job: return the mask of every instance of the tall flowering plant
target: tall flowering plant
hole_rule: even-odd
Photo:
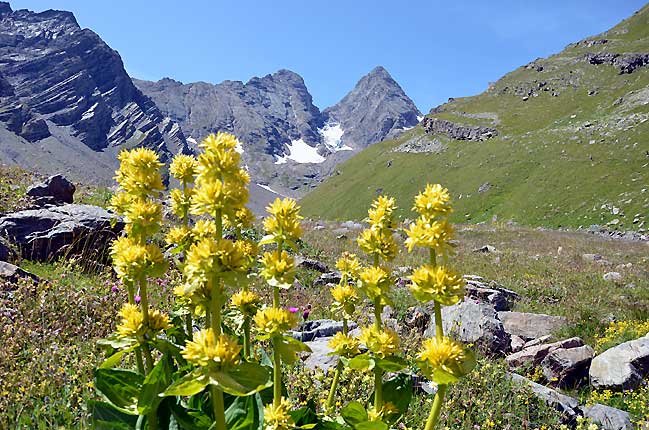
[[[171,211],[178,223],[168,229],[165,238],[173,263],[182,276],[174,290],[177,305],[173,320],[151,303],[149,279],[164,276],[169,266],[155,237],[163,223],[160,199],[163,186],[160,161],[153,151],[141,148],[120,152],[116,179],[120,188],[111,201],[113,209],[126,223],[125,234],[111,245],[114,270],[129,291],[114,334],[99,343],[108,350],[107,358],[95,372],[95,387],[104,400],[90,402],[95,428],[164,429],[310,430],[315,428],[385,430],[396,423],[406,410],[412,394],[411,376],[401,371],[409,364],[401,357],[400,337],[382,321],[383,308],[390,303],[394,282],[388,265],[399,251],[394,238],[396,201],[386,196],[379,197],[368,210],[368,228],[359,235],[358,246],[367,256],[365,265],[356,255],[345,252],[336,263],[342,280],[330,290],[333,312],[342,322],[343,329],[330,340],[331,355],[339,356],[322,414],[311,404],[297,409],[285,394],[283,369],[310,348],[288,334],[298,324],[294,312],[283,303],[282,293],[293,286],[296,275],[294,255],[302,232],[300,210],[295,199],[277,199],[268,206],[263,226],[265,236],[256,244],[243,235],[255,218],[246,206],[250,177],[240,165],[239,142],[231,134],[219,133],[203,139],[199,156],[179,155],[172,160],[168,171],[180,186],[170,191]],[[437,261],[448,259],[452,230],[446,218],[451,210],[448,191],[437,185],[428,187],[414,199],[419,218],[406,230],[408,251],[424,246],[429,252],[429,262],[413,271],[411,290],[417,300],[434,305],[437,336],[424,342],[416,363],[423,374],[439,385],[426,428],[432,430],[438,419],[447,387],[473,368],[472,353],[444,335],[441,307],[457,303],[465,293],[462,277]],[[374,392],[370,399],[353,401],[338,410],[334,407],[344,367],[374,374]],[[353,337],[348,327],[363,299],[373,307],[373,322],[360,330],[360,336]],[[249,282],[257,277],[268,287],[273,302],[265,304]]]

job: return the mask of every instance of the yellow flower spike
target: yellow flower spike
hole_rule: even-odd
[[[332,337],[328,343],[328,346],[333,350],[332,354],[338,355],[342,357],[351,358],[361,353],[359,347],[360,345],[359,340],[355,338],[348,335],[343,334],[342,332],[338,332]]]
[[[341,311],[345,313],[347,317],[351,317],[359,300],[358,294],[356,290],[353,286],[346,284],[348,285],[338,285],[332,288],[330,292],[334,300],[334,311]]]
[[[357,241],[360,248],[366,253],[372,255],[377,255],[385,260],[390,261],[397,255],[398,248],[390,231],[380,230],[366,229],[358,236]]]
[[[128,237],[121,237],[113,241],[111,248],[111,256],[113,260],[113,267],[118,277],[123,280],[133,282],[139,279],[143,276],[161,276],[167,268],[167,264],[161,251],[156,245],[143,245]]]
[[[260,275],[266,280],[269,285],[286,289],[291,287],[295,279],[295,265],[293,257],[285,251],[274,251],[264,253],[260,260],[263,266]]]
[[[238,308],[242,314],[247,316],[251,316],[257,312],[258,305],[261,301],[261,299],[258,295],[253,292],[244,290],[241,290],[236,293],[232,295],[231,300],[232,305]]]
[[[374,200],[368,212],[368,216],[367,220],[368,222],[374,230],[387,230],[393,228],[394,221],[393,218],[393,213],[397,208],[394,197],[380,196],[375,200]]]
[[[159,160],[158,156],[154,151],[144,148],[137,148],[130,151],[123,151],[117,156],[120,163],[120,167],[116,172],[115,179],[122,190],[135,196],[143,197],[164,189],[160,173],[160,169],[163,165]]]
[[[191,294],[192,290],[205,285],[215,277],[220,276],[234,276],[237,274],[244,274],[247,269],[248,262],[245,254],[242,252],[241,247],[230,240],[225,239],[217,240],[210,238],[205,238],[191,246],[187,253],[185,264],[183,271],[189,287],[185,289],[185,294]]]
[[[449,306],[459,302],[465,294],[465,282],[462,276],[443,266],[437,266],[425,265],[416,269],[409,278],[412,282],[410,289],[414,297],[419,301],[425,303],[434,300],[445,306]]]
[[[388,328],[378,330],[373,326],[371,327],[365,327],[361,329],[361,333],[359,339],[361,343],[365,345],[368,349],[378,357],[383,359],[384,358],[392,356],[400,352],[400,342],[398,334],[394,331]]]
[[[372,301],[373,301],[380,297],[383,302],[387,302],[387,295],[392,284],[391,282],[390,273],[384,268],[377,266],[371,266],[362,269],[359,275],[358,285],[362,292]]]
[[[254,321],[258,331],[260,339],[265,339],[282,335],[297,324],[297,320],[296,315],[284,309],[270,307],[260,310],[255,314]]]
[[[162,208],[160,204],[150,200],[135,200],[128,208],[125,214],[126,232],[130,235],[141,237],[149,237],[159,230],[162,220]]]
[[[194,178],[196,174],[197,164],[197,160],[193,156],[189,155],[181,154],[177,154],[173,159],[171,163],[169,168],[169,172],[173,177],[182,182],[187,183],[193,182]]]
[[[116,192],[111,198],[110,204],[110,208],[116,213],[120,215],[124,215],[135,199],[132,195],[125,192]]]
[[[439,184],[428,184],[423,192],[420,192],[415,198],[415,203],[413,209],[411,210],[416,211],[423,217],[429,219],[439,215],[447,215],[451,213],[452,209],[450,201],[450,195],[448,190]]]
[[[471,371],[475,365],[475,359],[470,351],[464,349],[461,344],[444,336],[440,341],[436,338],[426,339],[423,343],[421,351],[418,356],[418,363],[424,375],[433,381],[439,384],[446,384],[455,382],[461,377],[465,375]]]
[[[301,227],[299,222],[302,218],[299,213],[300,208],[295,200],[289,198],[281,199],[277,198],[274,202],[269,205],[266,209],[270,216],[266,217],[263,222],[264,228],[273,238],[268,239],[273,242],[280,240],[294,240],[299,238],[302,233]]]
[[[240,352],[242,348],[235,340],[223,334],[216,338],[212,329],[208,328],[195,333],[192,341],[187,342],[181,353],[184,358],[191,363],[198,366],[213,366],[219,370],[225,370],[233,368],[240,363]]]
[[[246,229],[251,227],[255,219],[254,215],[250,209],[245,206],[237,211],[233,214],[224,219],[224,227],[236,228],[240,230]]]
[[[227,133],[220,132],[215,135],[212,134],[207,137],[198,145],[205,151],[198,156],[197,163],[197,182],[206,181],[222,180],[232,176],[239,174],[239,167],[240,155],[235,149],[239,143],[234,135]]]
[[[177,227],[172,227],[168,232],[165,237],[165,241],[168,245],[173,246],[175,245],[179,246],[187,244],[191,239],[192,235],[192,231],[187,227],[183,226]]]
[[[131,337],[139,339],[143,339],[145,335],[152,337],[159,332],[170,327],[169,317],[157,310],[149,309],[148,314],[148,326],[144,326],[143,317],[142,312],[138,306],[131,304],[125,304],[120,311],[119,316],[123,319],[117,326],[117,332],[119,337],[124,338]]]
[[[192,229],[192,234],[194,241],[199,241],[206,238],[213,238],[216,234],[216,226],[213,220],[201,219],[203,220],[198,220]]]
[[[272,403],[264,406],[264,430],[288,430],[293,428],[295,424],[290,414],[291,406],[290,402],[286,399],[282,398],[278,406],[274,407]]]
[[[344,251],[339,258],[336,263],[336,268],[340,271],[342,275],[345,275],[352,279],[356,279],[361,267],[360,262],[355,254]]]
[[[435,249],[438,253],[443,254],[447,253],[453,246],[448,242],[452,239],[454,231],[450,223],[445,219],[438,221],[432,221],[420,217],[405,230],[408,237],[405,242],[408,252],[412,252],[415,246],[427,247]]]
[[[181,218],[187,214],[191,206],[192,202],[193,188],[188,188],[185,193],[179,189],[172,189],[169,195],[169,199],[171,203],[171,209],[173,213],[176,217]]]

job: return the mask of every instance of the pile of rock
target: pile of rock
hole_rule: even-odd
[[[87,257],[100,260],[105,257],[111,241],[120,233],[124,226],[123,222],[117,219],[113,214],[102,208],[89,205],[73,204],[74,185],[58,174],[41,183],[29,188],[28,194],[35,198],[40,207],[8,214],[0,217],[0,254],[0,258],[5,257],[9,259],[12,248],[16,248],[23,258],[43,261],[81,253]],[[10,246],[2,245],[8,241]]]

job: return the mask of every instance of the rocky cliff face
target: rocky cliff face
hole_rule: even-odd
[[[164,160],[178,151],[187,151],[187,145],[181,130],[162,115],[154,103],[134,86],[124,68],[119,54],[107,45],[91,30],[81,29],[71,13],[51,10],[39,13],[24,10],[12,11],[8,3],[0,2],[0,126],[15,135],[14,140],[5,132],[0,149],[0,159],[6,162],[15,162],[42,170],[43,165],[31,165],[25,142],[36,143],[48,138],[47,146],[54,151],[57,146],[69,148],[84,148],[76,152],[76,156],[57,157],[67,170],[78,171],[76,176],[93,175],[100,177],[112,176],[112,166],[107,172],[79,171],[79,165],[89,161],[86,155],[92,152],[110,166],[116,153],[123,147],[145,146],[158,150]]]

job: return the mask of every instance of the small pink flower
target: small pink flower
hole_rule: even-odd
[[[287,310],[292,313],[295,313],[299,311],[299,308],[295,307],[288,307]]]
[[[136,304],[140,304],[141,300],[141,296],[139,294],[134,297],[134,300]]]
[[[111,292],[116,293],[120,291],[119,287],[117,285],[113,285],[111,288]]]

